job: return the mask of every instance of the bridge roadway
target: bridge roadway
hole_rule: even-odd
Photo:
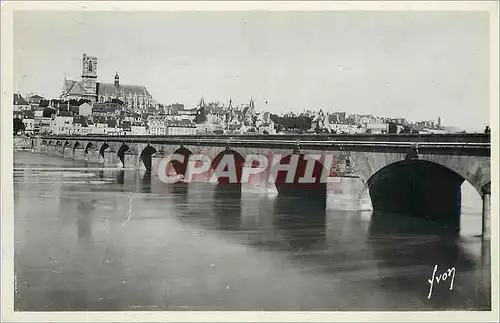
[[[146,135],[110,136],[98,135],[86,135],[81,137],[90,138],[98,138],[105,137],[111,139],[119,138],[127,140],[160,139],[174,139],[178,138],[193,139],[222,139],[269,140],[289,140],[312,141],[360,141],[365,142],[369,141],[376,142],[451,142],[490,143],[490,135],[481,133],[450,133],[446,134],[284,134],[262,135],[258,134],[228,135],[204,134],[179,136],[175,135],[156,136]],[[49,136],[41,136],[44,138],[61,138],[74,137],[76,136],[58,135],[60,136],[53,135]]]
[[[315,187],[303,187],[297,181],[299,177],[304,176],[306,162],[303,155],[311,154],[323,156],[314,164],[314,172],[321,175],[323,168],[332,170],[331,164],[325,163],[325,155],[333,155],[337,164],[341,164],[343,159],[353,168],[368,190],[374,210],[399,214],[407,214],[443,223],[445,227],[457,232],[460,228],[461,183],[468,181],[483,199],[483,238],[490,239],[490,213],[491,177],[490,163],[491,145],[489,134],[447,134],[431,135],[409,134],[383,135],[307,135],[246,135],[224,136],[211,135],[181,136],[41,136],[32,138],[32,147],[36,150],[49,152],[74,158],[95,159],[102,163],[116,166],[118,157],[123,167],[140,167],[153,172],[161,166],[159,161],[175,154],[184,156],[184,161],[173,165],[177,174],[185,174],[189,156],[202,154],[211,158],[214,171],[227,154],[233,155],[239,174],[246,156],[258,154],[269,157],[268,163],[272,167],[291,163],[289,157],[299,153],[299,161],[296,167],[296,177],[291,186],[277,178],[275,184],[280,194],[294,194],[299,191],[305,194],[323,196],[327,194],[326,186],[320,183],[314,183]],[[286,156],[276,162],[270,158],[274,155]],[[225,176],[217,176],[220,182]]]
[[[41,140],[58,142],[62,144],[69,141],[118,143],[160,145],[186,145],[210,147],[224,147],[282,149],[295,149],[319,151],[354,151],[377,152],[402,152],[412,148],[417,148],[421,153],[436,154],[445,154],[477,156],[490,156],[491,152],[490,136],[485,134],[458,134],[424,135],[408,134],[386,135],[359,134],[357,135],[229,135],[196,135],[174,136],[106,136],[95,135],[89,136],[40,136]]]

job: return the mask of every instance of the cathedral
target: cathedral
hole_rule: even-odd
[[[118,99],[134,110],[143,110],[150,106],[154,106],[155,102],[145,86],[139,85],[127,85],[121,84],[118,73],[115,74],[114,83],[101,83],[97,81],[97,74],[98,62],[97,57],[89,56],[84,52],[82,63],[82,72],[81,81],[69,80],[65,79],[61,99],[69,100],[74,99],[78,100],[83,99],[87,99],[94,103],[97,102],[102,103],[110,101],[113,99]]]

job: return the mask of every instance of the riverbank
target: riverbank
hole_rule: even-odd
[[[13,150],[17,151],[22,150],[27,150],[31,149],[31,141],[29,137],[19,136],[14,136],[13,139]]]

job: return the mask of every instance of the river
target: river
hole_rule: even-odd
[[[458,239],[425,230],[431,224],[402,216],[375,215],[357,202],[361,185],[357,179],[343,179],[330,184],[326,209],[311,201],[282,198],[275,193],[243,188],[242,192],[220,189],[209,183],[166,184],[143,171],[103,169],[97,164],[27,151],[14,153],[15,292],[15,309],[19,311],[104,310],[247,310],[256,311],[377,310],[487,310],[491,309],[489,244],[481,243],[481,197],[469,184],[464,183],[462,190],[462,232]],[[450,291],[451,278],[435,285],[429,299],[430,280],[436,264],[440,273],[454,266],[457,273]]]

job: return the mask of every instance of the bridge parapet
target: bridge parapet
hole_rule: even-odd
[[[104,136],[94,136],[90,142],[105,142],[109,145],[114,145],[117,151],[120,145],[125,142],[134,150],[134,144],[138,151],[142,151],[148,144],[157,146],[182,145],[194,147],[213,147],[224,148],[228,145],[235,148],[290,149],[296,149],[298,145],[304,150],[329,151],[350,151],[381,152],[392,153],[403,152],[416,145],[421,152],[439,154],[451,154],[455,155],[459,154],[485,156],[490,156],[491,144],[488,142],[477,142],[472,140],[462,141],[430,142],[397,141],[393,142],[385,141],[376,141],[350,140],[346,141],[332,140],[328,141],[324,140],[300,140],[288,138],[286,139],[247,139],[222,137],[212,138],[200,138],[195,136],[173,137],[144,137],[140,138],[132,136],[129,137],[121,136],[108,137]],[[72,137],[67,136],[61,137],[46,136],[41,138],[47,140],[55,140],[60,142],[67,140],[89,140],[88,136]],[[471,136],[474,138],[478,136]]]
[[[153,140],[184,139],[188,140],[199,139],[239,140],[295,140],[306,141],[352,141],[375,142],[421,142],[451,142],[490,143],[491,139],[490,134],[476,133],[451,133],[447,134],[290,134],[268,135],[213,135],[209,134],[177,136],[172,135],[166,136],[136,135],[118,136],[87,135],[83,136],[89,140],[101,138],[124,140],[138,140],[145,141]],[[76,136],[58,135],[60,136],[51,135],[46,137],[58,138],[78,137]]]

